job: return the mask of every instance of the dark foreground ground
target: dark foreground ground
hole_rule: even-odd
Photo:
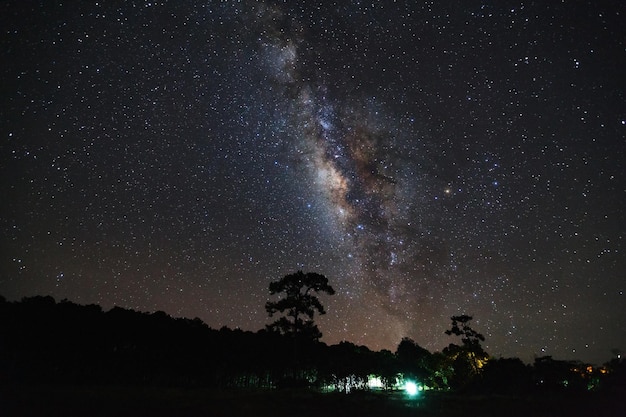
[[[626,416],[626,400],[620,395],[609,395],[601,393],[587,393],[575,396],[555,395],[545,395],[529,397],[479,396],[462,396],[449,393],[427,392],[415,398],[409,398],[402,393],[361,392],[348,394],[325,393],[303,390],[247,391],[216,391],[206,390],[124,387],[57,387],[53,386],[19,387],[4,387],[0,393],[0,416],[65,416],[107,416],[152,416],[156,417],[175,416],[230,416],[288,417],[307,416],[315,417],[422,416],[531,416],[536,417],[569,416],[601,417]]]

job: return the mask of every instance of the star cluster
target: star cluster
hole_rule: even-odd
[[[1,224],[0,293],[11,300],[38,293],[76,301],[202,318],[207,324],[257,330],[268,322],[263,306],[269,298],[268,283],[298,269],[326,274],[338,295],[323,299],[328,314],[318,319],[326,343],[348,340],[375,349],[394,349],[406,335],[433,351],[452,342],[444,333],[451,315],[471,313],[490,354],[532,359],[534,354],[601,362],[610,359],[611,349],[626,347],[624,232],[626,109],[624,95],[623,7],[618,1],[541,3],[520,1],[414,2],[161,1],[19,2],[0,2],[0,50]]]

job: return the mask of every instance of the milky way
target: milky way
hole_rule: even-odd
[[[299,158],[328,213],[336,232],[340,234],[346,256],[354,263],[344,285],[357,289],[357,307],[371,320],[371,309],[381,309],[393,334],[388,334],[389,327],[377,325],[376,336],[396,340],[411,329],[403,325],[407,316],[417,316],[420,306],[433,303],[427,292],[429,285],[416,285],[415,281],[421,279],[426,284],[435,278],[432,271],[426,271],[420,263],[433,261],[419,251],[425,247],[425,240],[420,238],[421,216],[412,216],[420,209],[415,205],[421,199],[406,183],[416,180],[419,158],[402,155],[402,145],[407,149],[419,149],[420,137],[406,138],[390,129],[389,124],[394,122],[392,116],[380,114],[373,97],[359,97],[353,98],[333,97],[331,89],[323,80],[303,79],[299,66],[306,66],[307,62],[299,62],[299,51],[294,45],[302,43],[299,33],[283,33],[270,44],[264,43],[261,48],[268,50],[271,73],[282,88],[275,91],[291,102],[289,114],[295,149],[299,151]],[[442,269],[446,260],[442,259],[434,268]],[[275,10],[272,17],[281,16]],[[441,277],[436,284],[441,286]]]
[[[156,2],[32,4],[9,0],[0,4],[1,119],[2,252],[0,262],[0,294],[10,299],[42,293],[75,301],[201,318],[213,327],[228,326],[256,330],[268,322],[263,306],[269,298],[268,283],[298,269],[326,274],[338,294],[322,299],[328,314],[318,319],[327,344],[347,340],[376,349],[394,349],[404,335],[435,352],[452,341],[444,332],[452,315],[470,313],[489,353],[531,360],[536,354],[601,362],[610,358],[612,348],[626,348],[623,250],[625,137],[623,7],[616,1],[543,4],[521,2],[348,2],[324,5],[311,2]]]

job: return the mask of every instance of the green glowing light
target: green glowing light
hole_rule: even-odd
[[[407,381],[404,386],[404,388],[406,392],[409,396],[413,396],[417,395],[418,391],[418,387],[417,384],[411,381]]]

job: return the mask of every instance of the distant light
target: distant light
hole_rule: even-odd
[[[411,381],[407,381],[405,384],[404,388],[406,392],[409,396],[413,396],[417,395],[418,391],[418,387],[417,384]]]
[[[368,387],[371,389],[379,389],[383,388],[383,384],[381,378],[376,376],[371,375],[368,379]]]

